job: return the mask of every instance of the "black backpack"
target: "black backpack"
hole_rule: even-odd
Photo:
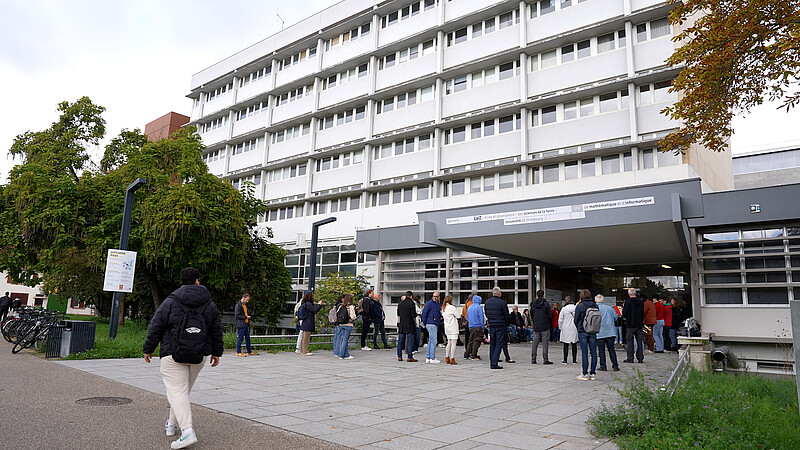
[[[336,323],[340,325],[342,324],[346,324],[350,322],[349,307],[345,307],[341,304],[337,306],[336,315]]]
[[[204,349],[209,339],[208,327],[203,312],[211,300],[196,308],[192,308],[188,307],[173,297],[174,302],[182,309],[183,315],[177,333],[175,345],[175,349],[172,355],[174,361],[179,363],[198,364],[202,362],[204,357]]]

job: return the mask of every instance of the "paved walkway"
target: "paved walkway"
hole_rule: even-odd
[[[595,382],[575,380],[580,371],[580,356],[577,364],[560,365],[561,346],[551,347],[559,356],[555,365],[530,365],[530,348],[528,344],[510,345],[511,356],[519,362],[505,365],[505,370],[490,370],[485,356],[483,362],[462,360],[463,347],[458,347],[459,365],[397,362],[395,350],[353,351],[354,360],[340,360],[324,350],[307,357],[288,352],[241,358],[226,352],[218,367],[203,369],[192,394],[192,403],[333,443],[360,449],[509,448],[536,449],[605,449],[616,448],[613,443],[593,437],[585,424],[590,411],[605,401],[618,401],[619,395],[608,386],[618,386],[638,368],[646,377],[665,382],[678,358],[669,354],[647,355],[644,364],[621,364],[621,372],[600,372]],[[140,359],[65,361],[61,364],[157,393],[164,392],[157,364],[146,364]],[[437,349],[437,355],[444,355],[444,349]],[[481,354],[486,355],[487,347],[482,347]],[[416,355],[424,359],[424,352]]]

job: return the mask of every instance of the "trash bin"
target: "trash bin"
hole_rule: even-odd
[[[67,356],[72,353],[70,350],[72,338],[72,330],[67,325],[62,329],[61,334],[60,357],[63,358]]]
[[[61,356],[61,351],[62,333],[65,327],[61,325],[57,325],[55,326],[51,326],[48,332],[47,342],[46,346],[45,355],[46,358],[56,358]]]

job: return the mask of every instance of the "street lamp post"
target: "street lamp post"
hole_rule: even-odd
[[[147,182],[145,178],[138,178],[132,184],[127,187],[125,200],[119,250],[127,250],[134,197],[135,191]],[[110,320],[108,337],[112,339],[117,337],[122,292],[114,292],[112,299],[112,307]]]
[[[310,272],[309,277],[308,290],[312,291],[314,290],[317,259],[318,228],[323,225],[336,221],[336,217],[331,217],[312,223],[311,251],[310,260]]]

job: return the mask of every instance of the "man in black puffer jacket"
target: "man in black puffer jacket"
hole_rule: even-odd
[[[510,316],[506,301],[501,298],[502,293],[499,287],[493,287],[492,292],[493,296],[485,303],[485,315],[488,323],[490,335],[490,369],[502,369],[503,367],[499,365],[499,358],[504,349],[507,354],[507,327],[509,323]],[[506,361],[510,363],[514,361],[506,354]]]
[[[199,284],[200,273],[197,269],[189,267],[180,272],[182,286],[169,295],[160,305],[150,323],[146,340],[143,347],[145,362],[149,363],[153,353],[160,342],[160,371],[165,385],[167,398],[170,404],[170,416],[165,426],[166,436],[174,436],[180,428],[182,433],[180,438],[171,444],[171,448],[176,449],[183,448],[198,442],[193,428],[189,393],[209,354],[212,367],[216,366],[224,350],[220,315],[208,289]],[[196,335],[205,332],[207,341],[198,349],[200,362],[196,364],[176,362],[172,357],[179,349],[179,339],[185,316],[193,316],[184,309],[196,310],[201,314],[207,330],[200,330],[196,325],[186,329],[187,333]]]

